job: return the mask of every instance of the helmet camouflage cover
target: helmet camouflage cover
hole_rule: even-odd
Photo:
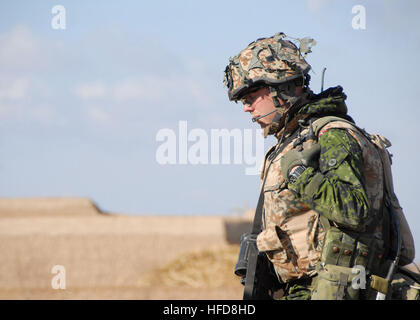
[[[230,101],[237,101],[247,89],[260,85],[277,86],[291,80],[304,78],[311,68],[302,55],[311,52],[310,46],[317,44],[314,40],[309,38],[297,39],[300,43],[300,49],[291,41],[285,39],[286,35],[283,33],[277,33],[273,36],[268,38],[262,38],[255,41],[250,44],[237,55],[229,59],[229,64],[225,70],[224,83],[228,88],[228,93]]]

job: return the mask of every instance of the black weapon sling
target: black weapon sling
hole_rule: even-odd
[[[255,213],[251,233],[257,236],[262,230],[262,219],[264,208],[264,188],[267,177],[272,163],[277,156],[288,144],[295,136],[295,134],[291,134],[283,143],[281,138],[277,146],[268,156],[268,158],[270,161],[265,174],[264,180],[262,184],[260,194]],[[248,256],[248,265],[246,275],[245,285],[244,290],[243,300],[248,300],[255,299],[254,295],[255,275],[256,275],[257,263],[259,252],[257,247],[255,243],[255,246],[250,246],[250,250]]]

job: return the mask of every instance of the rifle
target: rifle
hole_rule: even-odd
[[[235,267],[235,274],[241,277],[241,282],[244,286],[244,300],[250,300],[254,299],[261,300],[273,299],[274,293],[281,288],[278,280],[273,269],[272,263],[267,258],[264,253],[259,252],[256,243],[256,234],[250,233],[246,233],[241,236],[241,243],[238,261]]]

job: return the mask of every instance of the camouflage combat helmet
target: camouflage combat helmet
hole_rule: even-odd
[[[228,93],[230,101],[237,101],[249,88],[261,85],[266,85],[276,87],[291,80],[302,79],[306,76],[311,68],[302,55],[311,52],[310,45],[314,45],[317,43],[312,39],[307,38],[301,39],[297,39],[300,43],[300,49],[291,41],[285,39],[286,35],[283,33],[277,33],[273,36],[268,38],[261,38],[251,43],[237,55],[229,59],[230,63],[225,70],[224,84],[228,87]]]
[[[224,84],[228,87],[228,95],[230,100],[236,102],[242,98],[251,88],[268,87],[276,110],[276,114],[272,121],[272,123],[264,128],[264,137],[277,132],[284,126],[286,126],[289,118],[309,94],[309,90],[303,86],[308,85],[310,78],[308,73],[312,67],[306,62],[305,57],[311,50],[311,46],[315,45],[316,41],[310,38],[294,39],[299,41],[299,47],[289,40],[287,40],[285,33],[277,33],[273,36],[268,38],[261,38],[251,43],[237,55],[229,59],[230,63],[225,70]],[[296,95],[296,89],[299,86],[304,87],[304,94]],[[278,98],[282,99],[286,103],[281,105]]]

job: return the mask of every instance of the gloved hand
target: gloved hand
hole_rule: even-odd
[[[319,157],[321,148],[319,144],[317,143],[307,149],[302,151],[292,150],[288,151],[280,160],[281,172],[284,179],[288,180],[290,172],[290,170],[296,166],[302,165],[306,167],[310,167],[317,168],[319,164]]]

